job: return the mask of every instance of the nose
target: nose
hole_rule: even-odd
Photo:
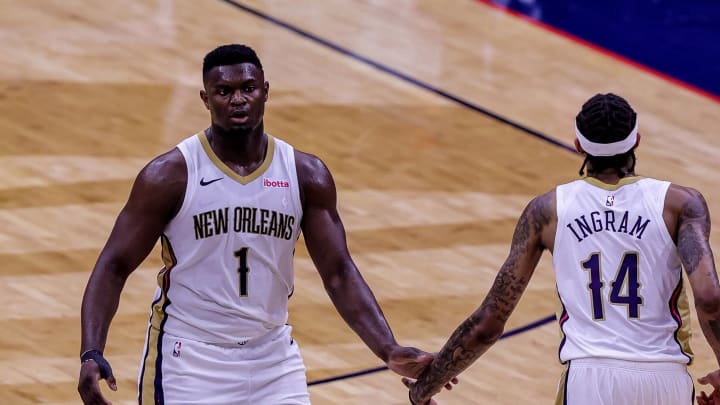
[[[230,101],[232,105],[241,105],[246,103],[247,101],[244,96],[242,91],[235,91],[233,93]]]

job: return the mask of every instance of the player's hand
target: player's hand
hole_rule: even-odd
[[[111,402],[104,398],[100,389],[99,382],[102,378],[100,368],[97,362],[93,360],[82,362],[80,372],[78,390],[84,405],[111,405]],[[109,374],[105,378],[108,386],[112,391],[117,391],[117,384],[109,364],[107,370]]]
[[[425,371],[435,358],[437,354],[428,353],[413,347],[396,346],[389,354],[387,364],[388,368],[400,375],[416,379]],[[452,389],[452,385],[458,383],[458,378],[454,378],[444,386],[445,388]]]
[[[454,386],[458,384],[459,383],[459,379],[457,377],[453,377],[449,382],[444,385],[444,388],[448,390],[452,390]],[[404,376],[401,380],[405,386],[406,385],[409,388],[416,383],[416,380],[405,377]]]
[[[411,379],[404,377],[402,381],[409,390],[409,401],[411,405],[437,405],[437,403],[434,399],[430,398],[427,399],[420,397],[417,382]]]
[[[714,390],[708,395],[702,391],[700,393],[696,398],[699,405],[720,405],[720,369],[710,373],[703,377],[697,379],[700,384],[710,384]]]
[[[402,376],[416,378],[425,370],[434,359],[434,355],[420,350],[413,347],[396,346],[388,353],[388,358],[387,365],[389,369]]]

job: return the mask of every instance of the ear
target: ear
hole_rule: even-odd
[[[269,96],[269,88],[270,86],[268,81],[266,81],[264,82],[264,86],[265,92],[264,101],[267,101]]]
[[[201,99],[203,102],[207,110],[211,110],[210,109],[208,101],[208,96],[205,90],[203,89],[201,89],[199,94]]]
[[[576,150],[581,154],[585,155],[586,153],[580,144],[578,139],[576,138],[575,137],[574,143]]]
[[[639,145],[641,140],[641,133],[638,132],[637,137],[636,143],[635,144],[633,148],[634,149],[638,148]]]

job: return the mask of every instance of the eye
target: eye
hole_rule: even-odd
[[[254,86],[245,86],[242,91],[249,92],[247,93],[255,91],[256,87]]]
[[[229,88],[225,87],[220,87],[219,89],[218,87],[217,93],[222,96],[225,96],[230,94],[230,92]]]

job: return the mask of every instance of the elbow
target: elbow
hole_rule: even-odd
[[[696,310],[700,313],[716,315],[720,313],[720,289],[714,288],[710,291],[704,291],[695,295],[695,304]]]
[[[504,323],[490,317],[485,317],[473,327],[472,336],[477,345],[482,346],[489,346],[497,342],[502,335],[504,330]]]
[[[343,291],[348,282],[348,273],[343,271],[339,271],[334,273],[323,279],[323,282],[326,292],[331,295],[331,296],[339,291]]]
[[[350,286],[357,286],[363,279],[352,261],[339,260],[331,263],[322,264],[316,266],[320,271],[321,277],[326,291],[331,294],[340,291],[345,291]]]

